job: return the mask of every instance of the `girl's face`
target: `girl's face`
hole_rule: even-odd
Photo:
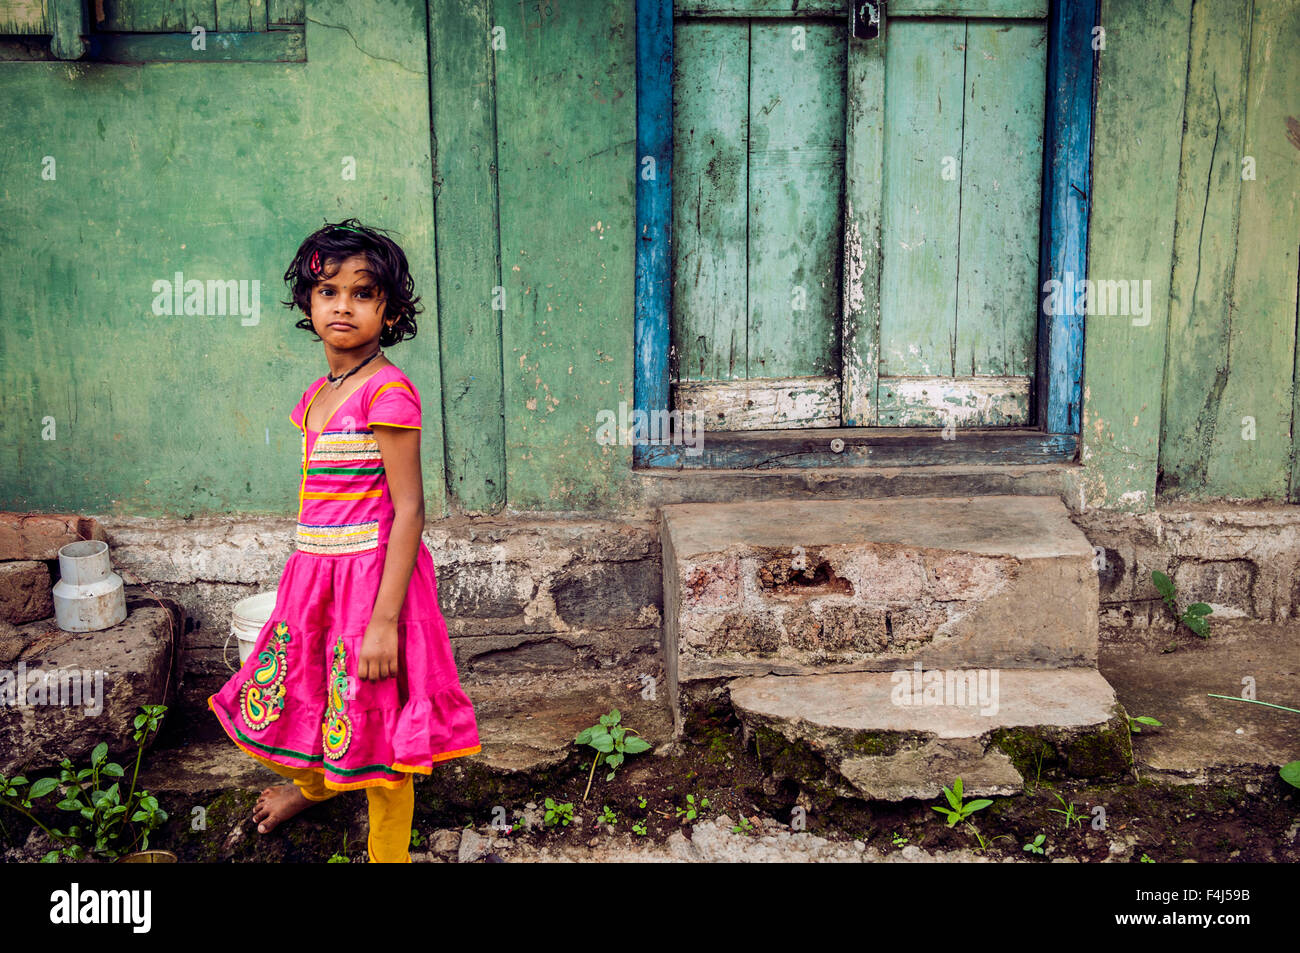
[[[383,327],[385,306],[381,291],[368,269],[368,263],[364,256],[355,255],[341,262],[336,273],[318,282],[311,292],[311,319],[315,332],[324,342],[328,349],[343,352],[362,350],[371,351],[378,340]]]

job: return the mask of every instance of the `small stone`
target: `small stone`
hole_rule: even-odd
[[[458,854],[462,833],[458,830],[438,830],[431,838],[429,842],[429,852],[448,859]]]
[[[471,863],[482,859],[489,851],[489,842],[472,829],[467,828],[461,832],[457,859],[458,863]]]

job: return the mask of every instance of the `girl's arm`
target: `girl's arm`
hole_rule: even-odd
[[[416,560],[425,518],[424,500],[419,452],[420,429],[376,424],[372,429],[379,446],[395,514],[387,549],[381,582],[363,641],[359,660],[358,673],[362,679],[379,679],[396,675],[398,667],[398,642],[397,621],[404,602]]]

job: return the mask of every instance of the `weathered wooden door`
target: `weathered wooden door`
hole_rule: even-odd
[[[679,1],[674,33],[673,298],[671,368],[677,409],[702,411],[707,430],[880,426],[1014,426],[1027,424],[1035,351],[1046,58],[1046,0],[891,0],[883,38],[849,39],[846,3],[784,0]]]

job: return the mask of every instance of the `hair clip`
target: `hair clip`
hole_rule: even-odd
[[[320,275],[321,269],[319,254],[319,250],[314,250],[308,264],[309,272],[314,276]]]

